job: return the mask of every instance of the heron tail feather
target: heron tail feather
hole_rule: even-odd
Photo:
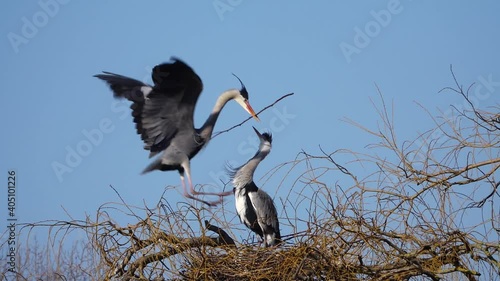
[[[160,170],[162,164],[161,163],[161,158],[157,159],[152,162],[145,168],[141,174],[145,174],[152,171],[156,170]]]

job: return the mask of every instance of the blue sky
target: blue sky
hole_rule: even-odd
[[[5,126],[0,153],[0,170],[6,176],[8,170],[15,169],[18,175],[17,216],[21,223],[52,219],[68,219],[67,212],[74,218],[83,219],[86,214],[93,214],[102,203],[119,201],[109,185],[113,185],[130,205],[155,205],[167,185],[180,185],[177,172],[156,172],[141,176],[140,172],[150,162],[135,129],[126,103],[116,103],[109,89],[93,76],[104,69],[151,83],[150,69],[176,55],[192,66],[204,82],[204,90],[196,107],[195,122],[199,127],[208,115],[219,93],[239,85],[231,73],[237,74],[247,86],[253,108],[259,110],[284,94],[296,93],[261,115],[261,123],[251,122],[215,139],[192,162],[194,183],[216,184],[227,162],[241,164],[255,153],[252,144],[256,139],[250,125],[260,130],[270,130],[274,135],[273,150],[257,171],[256,178],[280,163],[291,160],[302,150],[318,153],[318,144],[328,151],[343,148],[359,150],[369,143],[370,137],[340,119],[347,117],[374,128],[377,118],[369,98],[377,99],[376,83],[387,101],[393,102],[396,127],[402,139],[416,137],[417,131],[432,128],[432,123],[417,102],[436,114],[463,102],[458,95],[437,93],[442,88],[453,84],[448,66],[452,63],[456,74],[463,85],[482,80],[500,81],[499,1],[464,2],[368,1],[356,3],[349,1],[201,1],[196,3],[185,1],[100,1],[42,0],[5,2],[0,12],[2,99],[0,113]],[[235,103],[229,103],[221,114],[215,131],[228,128],[248,117]],[[482,108],[498,102],[499,85],[493,83],[489,97],[479,100]],[[271,194],[279,197],[289,193],[284,186],[275,192],[273,179],[263,187]],[[71,168],[66,160],[68,152],[87,149]],[[169,202],[185,201],[179,188],[165,193]],[[66,164],[72,171],[58,176],[53,167],[55,163]],[[99,130],[103,137],[91,143],[86,135]],[[226,209],[234,213],[233,198],[227,198]],[[7,193],[2,191],[0,199],[5,206]],[[6,208],[0,208],[1,218],[7,217]]]

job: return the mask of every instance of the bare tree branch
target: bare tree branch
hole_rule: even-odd
[[[374,140],[361,151],[339,149],[329,152],[320,145],[316,152],[300,151],[290,160],[278,165],[265,174],[262,181],[281,194],[276,206],[281,209],[280,224],[290,233],[282,233],[288,243],[279,247],[261,248],[252,234],[240,224],[233,212],[222,205],[220,209],[207,209],[182,203],[173,206],[163,197],[154,208],[129,206],[113,187],[119,199],[117,203],[104,203],[95,214],[83,220],[70,219],[66,221],[47,221],[22,225],[21,231],[26,233],[37,227],[49,228],[49,247],[38,252],[36,247],[27,247],[15,278],[30,280],[82,279],[91,280],[343,280],[351,281],[364,280],[500,280],[500,211],[499,207],[500,136],[498,106],[481,111],[468,94],[471,88],[462,86],[450,67],[454,85],[445,89],[459,94],[469,109],[451,108],[453,117],[434,116],[424,108],[435,126],[417,135],[414,139],[400,140],[394,122],[394,103],[386,103],[380,89],[376,87],[380,102],[372,101],[378,121],[376,128],[368,128],[348,118],[348,123],[361,129]],[[91,260],[68,257],[60,253],[55,257],[51,256],[72,231],[83,233],[89,238],[81,257],[92,256]],[[282,97],[261,111],[271,107],[289,94]],[[230,131],[248,120],[215,135]],[[213,237],[206,235],[208,231],[215,233]],[[242,237],[239,243],[233,237]],[[1,238],[6,238],[9,234],[5,232]],[[3,241],[2,248],[9,248]]]
[[[243,121],[242,122],[231,127],[222,131],[216,132],[212,137],[212,139],[220,135],[221,134],[228,132],[240,126],[241,126],[248,121],[254,117],[249,117]],[[263,108],[263,109],[256,113],[256,115],[258,115],[269,108],[273,106],[286,97],[294,95],[294,93],[290,93],[281,97],[275,101],[271,104]]]

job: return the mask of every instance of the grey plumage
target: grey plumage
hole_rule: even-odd
[[[136,125],[136,129],[144,143],[144,149],[150,151],[149,158],[161,153],[143,172],[177,170],[180,174],[184,192],[184,196],[213,206],[221,201],[222,197],[232,193],[208,193],[195,191],[191,182],[190,161],[210,140],[217,119],[222,109],[229,100],[236,100],[250,115],[259,120],[248,101],[248,93],[240,79],[241,90],[233,89],[226,91],[219,96],[210,115],[202,127],[198,129],[194,128],[193,115],[197,100],[203,88],[202,80],[187,64],[176,58],[172,58],[172,61],[155,66],[152,71],[153,86],[149,85],[137,80],[109,72],[104,72],[95,76],[107,83],[112,90],[115,98],[124,98],[132,102],[131,106],[133,119]],[[192,196],[201,194],[222,196],[219,201],[208,202]],[[191,194],[187,190],[184,181],[184,173],[187,177]]]
[[[241,221],[251,230],[260,236],[263,240],[265,246],[273,246],[277,244],[281,241],[281,237],[276,208],[272,199],[267,193],[256,186],[253,180],[253,175],[259,163],[270,153],[272,140],[272,136],[268,133],[260,134],[254,127],[254,129],[260,140],[260,145],[256,154],[246,163],[240,167],[233,169],[230,172],[234,189],[236,210]]]

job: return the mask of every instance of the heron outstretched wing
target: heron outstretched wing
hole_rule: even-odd
[[[134,102],[131,106],[132,112],[136,125],[137,133],[141,135],[145,149],[151,151],[150,158],[168,147],[172,139],[179,131],[190,130],[194,131],[193,114],[196,103],[203,87],[201,79],[187,64],[176,58],[172,58],[172,62],[161,64],[154,67],[152,72],[153,86],[148,85],[140,81],[112,73],[106,72],[95,76],[107,82],[116,97],[122,97]]]

